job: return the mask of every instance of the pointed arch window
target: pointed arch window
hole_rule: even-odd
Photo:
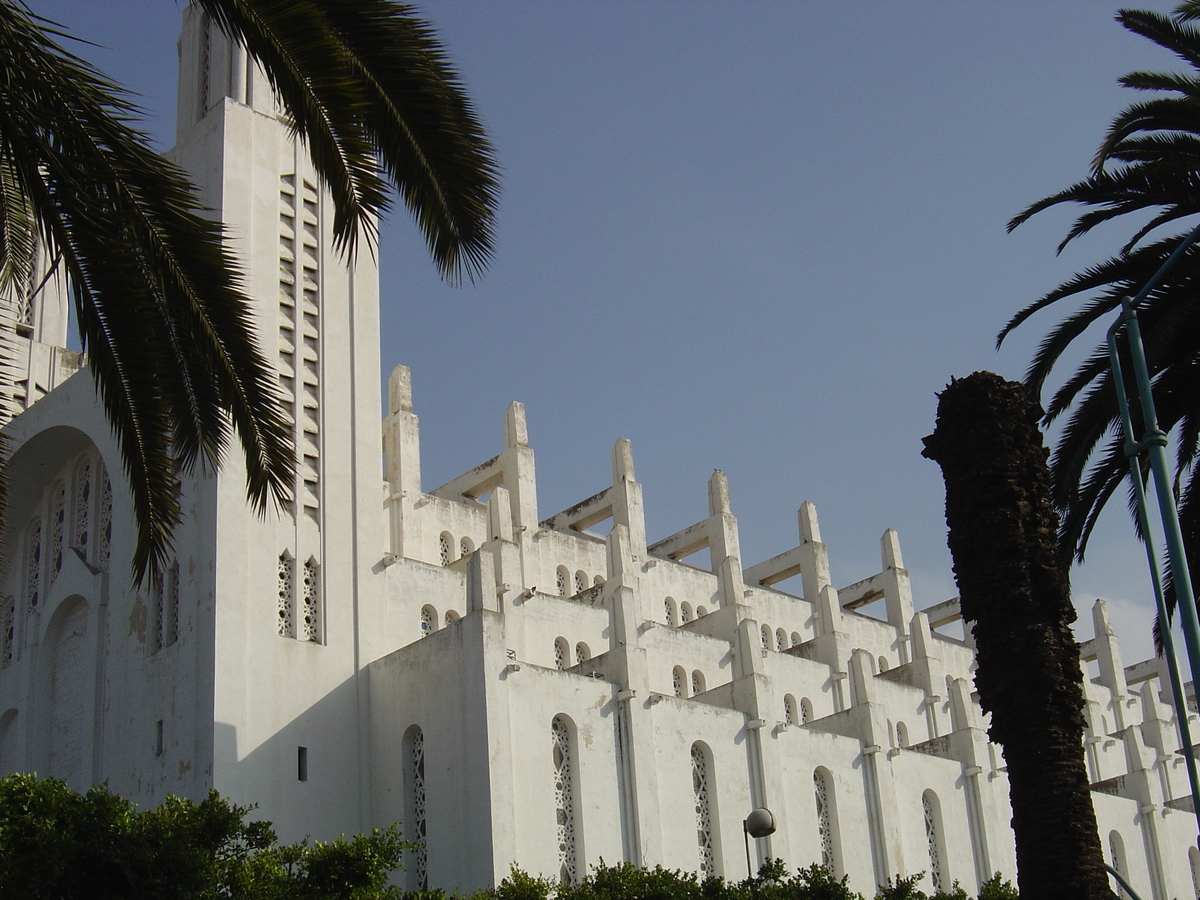
[[[66,484],[59,484],[54,491],[51,512],[51,535],[50,548],[51,552],[50,567],[50,584],[62,569],[66,523]]]
[[[31,613],[36,612],[40,603],[41,593],[42,551],[42,525],[40,519],[34,517],[29,527],[25,577],[26,587],[26,606]]]
[[[577,874],[574,790],[574,764],[569,729],[562,716],[556,716],[552,722],[554,783],[560,883],[575,884]]]
[[[294,613],[295,592],[294,577],[294,559],[285,549],[278,558],[277,577],[277,632],[279,636],[290,638],[295,636]]]
[[[710,781],[709,760],[704,748],[697,742],[691,747],[691,762],[695,817],[700,872],[707,877],[715,875],[715,857],[710,796]]]
[[[98,552],[97,557],[101,569],[108,571],[111,553],[113,496],[111,482],[102,464],[100,470],[100,503],[98,527]]]
[[[75,506],[73,520],[73,544],[85,559],[89,559],[89,542],[91,535],[91,514],[93,487],[92,471],[93,465],[90,457],[85,457],[77,469],[76,480]]]

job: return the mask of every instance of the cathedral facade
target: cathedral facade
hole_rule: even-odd
[[[52,279],[18,310],[24,412],[9,423],[11,499],[3,542],[9,560],[0,601],[0,770],[57,775],[79,790],[97,781],[146,806],[171,793],[200,799],[211,787],[274,822],[282,839],[333,837],[398,822],[417,846],[404,862],[407,885],[467,890],[503,879],[513,863],[532,873],[573,880],[603,858],[743,878],[747,864],[743,822],[753,809],[771,810],[775,832],[749,842],[753,866],[777,856],[790,868],[822,862],[866,894],[887,877],[924,871],[926,891],[960,882],[971,894],[996,871],[1015,877],[1006,769],[973,693],[973,648],[955,600],[927,603],[913,597],[895,531],[882,535],[879,569],[842,588],[834,583],[814,506],[800,505],[794,549],[762,562],[743,560],[725,474],[709,479],[707,517],[669,536],[647,535],[631,445],[619,439],[595,494],[554,515],[539,510],[534,456],[520,403],[505,410],[497,455],[440,487],[423,484],[413,387],[407,369],[392,371],[380,422],[378,272],[371,258],[344,259],[333,247],[329,202],[306,155],[290,139],[265,78],[192,7],[182,34],[177,146],[172,152],[225,223],[243,265],[263,351],[274,361],[298,448],[292,504],[263,518],[247,506],[239,460],[183,479],[184,517],[165,576],[143,589],[130,588],[134,518],[117,451],[85,366],[66,349],[64,286]],[[1200,897],[1200,852],[1167,677],[1158,659],[1125,666],[1101,601],[1086,643],[1087,763],[1106,858],[1144,898]]]

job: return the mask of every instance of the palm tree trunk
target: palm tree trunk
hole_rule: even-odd
[[[1023,386],[985,371],[952,382],[939,396],[936,430],[925,441],[924,455],[940,464],[946,487],[946,517],[963,618],[971,624],[977,649],[976,683],[982,708],[991,714],[989,737],[1002,746],[1008,770],[1021,900],[1111,899],[1089,786],[1082,745],[1084,700],[1078,646],[1069,625],[1076,619],[1065,566],[1057,551],[1057,516],[1052,507],[1047,455],[1038,426],[1041,410]]]

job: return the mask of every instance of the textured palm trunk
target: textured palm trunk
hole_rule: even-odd
[[[1023,386],[983,371],[951,383],[939,397],[936,431],[925,439],[924,455],[940,464],[946,487],[946,520],[963,618],[971,624],[977,648],[976,684],[983,710],[991,713],[990,737],[1002,746],[1008,770],[1021,900],[1111,899],[1082,750],[1084,702],[1079,650],[1070,627],[1075,618],[1066,571],[1056,551],[1057,517],[1050,503],[1050,477],[1038,421],[1042,412]]]

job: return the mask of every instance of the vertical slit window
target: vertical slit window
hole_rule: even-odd
[[[409,817],[412,833],[412,875],[414,883],[410,886],[416,890],[428,890],[428,864],[426,798],[423,731],[415,726],[411,729],[408,765],[409,773]]]
[[[66,518],[66,484],[60,484],[55,490],[52,503],[51,522],[51,583],[62,569]]]
[[[99,479],[101,491],[98,530],[99,534],[98,561],[102,570],[108,570],[111,552],[112,524],[112,511],[113,499],[111,482],[102,466]]]
[[[28,546],[26,561],[26,603],[28,610],[32,613],[37,611],[41,594],[42,528],[40,519],[34,518],[29,528]]]
[[[13,662],[15,643],[15,620],[16,602],[14,597],[10,595],[5,597],[0,605],[0,668],[6,668]]]
[[[73,544],[79,551],[85,559],[89,558],[89,547],[91,516],[92,486],[92,463],[90,459],[85,459],[78,469],[76,483]]]

